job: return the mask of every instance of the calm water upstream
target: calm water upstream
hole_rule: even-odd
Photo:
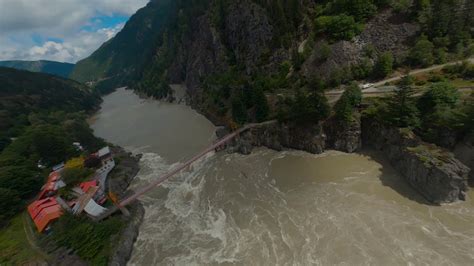
[[[220,153],[211,155],[197,163],[190,171],[177,176],[142,199],[146,209],[146,214],[135,246],[130,265],[308,265],[361,265],[474,265],[474,194],[471,190],[469,201],[441,207],[429,206],[407,186],[381,156],[370,152],[362,154],[348,154],[337,152],[314,155],[296,151],[277,152],[262,148],[255,151],[249,156]],[[140,172],[134,185],[138,187],[154,179],[174,165],[198,152],[215,138],[212,124],[186,106],[141,99],[130,91],[121,89],[105,97],[102,109],[92,121],[92,127],[97,135],[137,153],[144,153]]]

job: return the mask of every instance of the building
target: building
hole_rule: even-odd
[[[66,186],[66,184],[59,178],[61,178],[60,171],[54,171],[52,172],[51,172],[46,183],[42,188],[40,193],[38,199],[41,199],[55,195],[57,191],[61,188]]]
[[[112,158],[112,154],[110,148],[107,146],[99,150],[96,154],[97,157],[103,161],[107,161]]]
[[[28,212],[34,223],[38,231],[38,232],[42,233],[48,229],[51,223],[63,215],[63,212],[61,207],[58,203],[55,198],[50,197],[38,200],[32,203],[28,207]]]

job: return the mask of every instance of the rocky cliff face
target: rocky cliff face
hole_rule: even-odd
[[[390,161],[393,167],[397,169],[409,184],[429,201],[435,204],[449,203],[465,199],[468,188],[467,182],[470,169],[454,157],[454,155],[448,151],[431,144],[424,143],[409,130],[389,127],[383,125],[373,120],[363,120],[363,143],[383,152]]]
[[[337,150],[351,153],[357,151],[362,147],[361,128],[361,123],[360,114],[356,113],[353,120],[349,123],[346,123],[338,121],[333,117],[324,124],[324,129],[326,133],[327,137],[327,146],[333,149]]]
[[[457,144],[454,150],[454,155],[455,153],[456,158],[462,162],[471,169],[470,174],[469,172],[469,177],[471,185],[474,186],[474,133],[471,133],[471,134],[465,137],[462,141]]]
[[[279,151],[288,148],[302,150],[312,153],[322,153],[325,149],[325,143],[326,137],[320,124],[304,125],[305,126],[288,123],[281,123],[275,122],[275,123],[255,128],[243,133],[240,138],[235,140],[227,146],[230,152],[239,152],[245,154],[249,154],[254,146],[258,147],[263,146]],[[218,137],[225,135],[227,133],[225,129],[220,129],[217,133]]]
[[[327,149],[332,149],[351,153],[361,149],[361,133],[360,122],[359,118],[349,125],[343,125],[339,123],[334,119],[330,120],[316,124],[310,124],[282,123],[276,122],[251,129],[243,133],[240,138],[228,144],[227,148],[229,152],[239,152],[245,154],[249,154],[253,148],[263,146],[275,150],[280,151],[284,149],[291,149],[302,150],[310,153],[317,154],[323,153]],[[227,129],[222,127],[217,130],[217,136],[222,137],[229,133]]]
[[[359,64],[364,58],[368,58],[373,61],[366,53],[366,49],[370,46],[378,53],[387,52],[391,52],[395,58],[401,57],[409,48],[409,43],[412,38],[416,37],[420,29],[418,25],[410,21],[406,16],[395,13],[392,9],[387,9],[377,15],[367,23],[363,32],[351,41],[339,41],[331,45],[331,52],[326,60],[321,63],[319,52],[324,41],[323,39],[315,44],[313,53],[303,66],[303,73],[308,76],[315,73],[324,78],[329,78],[332,72],[347,66]]]

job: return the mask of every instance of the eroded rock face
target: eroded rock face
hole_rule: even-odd
[[[397,169],[409,184],[429,201],[435,204],[449,203],[465,199],[468,188],[467,184],[469,168],[455,158],[453,154],[446,150],[431,144],[424,143],[409,130],[390,127],[385,126],[373,120],[365,119],[363,122],[363,143],[376,148],[385,154],[395,169]]]
[[[360,114],[357,113],[352,121],[348,123],[340,122],[333,118],[329,119],[324,125],[324,129],[327,136],[327,142],[326,144],[328,148],[345,152],[351,153],[357,151],[362,147]]]
[[[455,153],[456,158],[462,162],[471,169],[469,176],[471,186],[474,186],[474,133],[471,133],[471,134],[465,137],[462,141],[457,144],[454,150],[454,155]]]
[[[324,152],[326,140],[326,136],[323,131],[322,125],[318,124],[306,125],[298,125],[290,123],[276,123],[255,128],[243,133],[240,137],[227,145],[228,152],[239,152],[243,154],[250,154],[253,148],[262,146],[279,151],[288,148],[301,150],[317,154]],[[228,133],[224,128],[217,131],[218,137],[221,137]]]
[[[315,43],[314,52],[311,57],[307,60],[303,66],[303,72],[307,75],[316,73],[322,77],[329,78],[332,72],[343,67],[361,63],[362,59],[367,56],[365,52],[366,47],[371,46],[377,51],[381,53],[386,52],[391,52],[395,58],[403,56],[409,48],[408,44],[411,39],[416,36],[420,28],[416,23],[410,22],[408,18],[396,13],[392,9],[387,9],[377,15],[366,24],[363,32],[350,41],[340,41],[331,45],[331,52],[328,58],[323,63],[319,58],[319,52],[322,46],[322,42]]]
[[[323,153],[327,149],[331,149],[351,153],[358,151],[362,147],[361,134],[361,128],[360,115],[356,114],[353,121],[348,124],[338,122],[336,119],[332,118],[324,122],[313,124],[309,123],[305,124],[298,124],[290,122],[286,123],[279,123],[277,122],[257,127],[242,133],[240,138],[228,144],[227,148],[229,152],[239,152],[243,154],[249,154],[256,145],[258,147],[263,146],[275,150],[280,151],[286,148],[306,151],[315,154]],[[216,134],[219,138],[223,137],[230,132],[225,127],[219,127]]]

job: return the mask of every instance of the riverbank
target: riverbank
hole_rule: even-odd
[[[133,249],[133,245],[139,234],[139,228],[143,220],[145,209],[139,200],[127,207],[130,213],[129,217],[122,215],[122,219],[127,223],[117,239],[116,247],[114,247],[109,260],[109,265],[125,265],[130,258]],[[141,155],[134,155],[121,147],[112,147],[112,149],[117,165],[110,175],[108,182],[109,192],[112,192],[117,195],[119,199],[123,198],[126,194],[133,192],[128,188],[140,170],[139,164]]]

